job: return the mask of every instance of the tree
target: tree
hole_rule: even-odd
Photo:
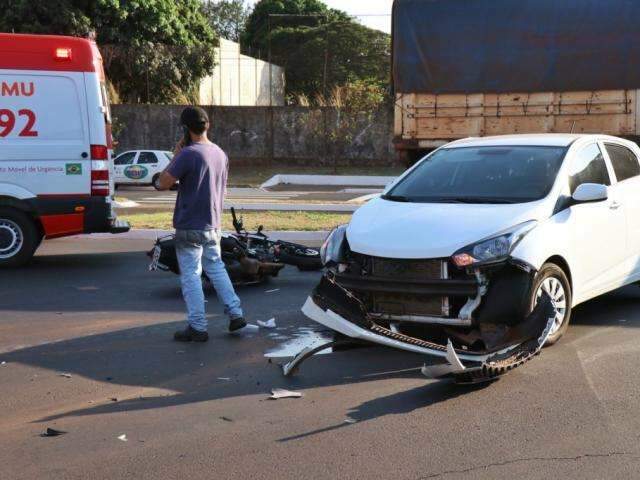
[[[205,0],[204,11],[207,18],[210,24],[219,37],[239,43],[251,11],[245,4],[244,0],[218,0],[220,1]]]
[[[341,11],[327,8],[325,4],[316,0],[260,0],[249,18],[243,40],[244,45],[251,47],[252,51],[270,52],[271,61],[285,68],[287,83],[287,93],[291,99],[302,95],[313,99],[320,94],[325,96],[337,86],[363,80],[386,87],[389,83],[390,35],[363,26]]]
[[[214,50],[217,40],[203,12],[200,0],[140,0],[124,2],[117,0],[50,0],[44,1],[18,0],[0,0],[0,30],[21,33],[42,33],[84,36],[95,31],[97,41],[103,55],[108,76],[125,102],[142,102],[164,103],[180,101],[187,101],[197,87],[199,80],[211,72],[214,65]]]

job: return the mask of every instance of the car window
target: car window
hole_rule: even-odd
[[[390,190],[384,198],[390,200],[407,201],[421,203],[437,202],[448,203],[521,203],[542,199],[550,192],[566,153],[566,147],[528,146],[482,146],[472,147],[446,148],[439,150],[426,159]]]
[[[158,162],[155,153],[151,152],[141,152],[137,163],[140,164],[154,164]]]
[[[120,155],[114,159],[114,165],[129,165],[133,163],[136,153],[137,152],[127,152]]]
[[[608,153],[618,181],[620,182],[633,177],[640,175],[640,164],[635,154],[629,149],[621,145],[609,144],[605,144]]]
[[[580,184],[588,183],[603,184],[609,186],[611,182],[610,178],[603,155],[598,145],[594,143],[580,151],[573,159],[569,176],[569,182],[572,195]]]

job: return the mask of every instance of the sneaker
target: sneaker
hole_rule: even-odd
[[[186,329],[175,332],[174,336],[174,340],[180,342],[198,342],[202,343],[207,342],[209,337],[207,332],[201,332],[194,329],[189,325]]]
[[[242,329],[246,327],[247,325],[246,321],[241,317],[237,317],[239,318],[234,318],[230,320],[229,328],[229,332],[234,332]]]

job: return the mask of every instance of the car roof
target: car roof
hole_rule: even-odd
[[[605,140],[623,142],[625,140],[619,138],[605,135],[577,134],[520,134],[518,135],[510,135],[468,138],[455,141],[446,145],[444,148],[479,147],[484,146],[542,146],[565,147],[569,146],[578,140],[584,139]]]

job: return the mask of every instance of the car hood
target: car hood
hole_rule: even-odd
[[[358,253],[379,257],[411,259],[428,258],[441,258],[453,255],[457,250],[523,222],[545,218],[545,201],[516,204],[463,204],[391,202],[380,198],[368,203],[356,212],[347,229],[347,237],[351,250]]]

